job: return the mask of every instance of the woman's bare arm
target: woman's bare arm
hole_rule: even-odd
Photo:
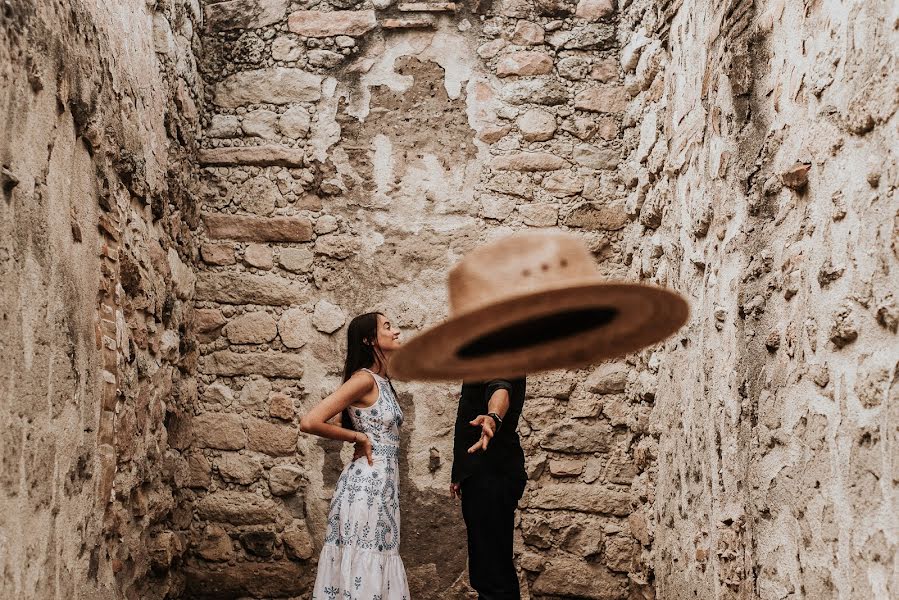
[[[366,434],[328,423],[331,419],[372,390],[375,384],[373,379],[363,373],[357,372],[334,392],[325,398],[305,415],[301,418],[300,425],[301,431],[330,439],[361,444],[365,446],[364,453],[372,464],[370,441]]]

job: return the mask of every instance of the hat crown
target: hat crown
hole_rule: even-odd
[[[578,237],[557,232],[526,232],[512,235],[481,247],[467,255],[449,274],[449,299],[451,315],[463,314],[487,305],[518,296],[573,283],[583,282],[585,278],[596,278],[598,274],[590,252]]]

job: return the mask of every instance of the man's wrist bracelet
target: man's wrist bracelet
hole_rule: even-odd
[[[502,420],[497,413],[493,412],[487,414],[489,415],[494,421],[495,422],[497,431],[501,428],[502,424]]]

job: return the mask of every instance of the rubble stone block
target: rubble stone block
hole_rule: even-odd
[[[617,231],[625,227],[630,220],[622,203],[617,202],[612,204],[598,203],[585,203],[572,210],[563,218],[562,222],[570,227],[581,228],[594,231]]]
[[[609,569],[597,564],[570,558],[556,557],[547,562],[531,589],[532,593],[556,596],[575,597],[593,600],[623,600],[628,597],[628,581],[626,577],[614,575]]]
[[[227,322],[220,309],[196,309],[194,312],[194,323],[197,331],[203,333],[208,333],[221,328]]]
[[[286,104],[294,102],[317,102],[321,97],[321,76],[296,68],[280,67],[242,71],[228,77],[216,85],[213,97],[215,105],[225,108],[235,108],[246,105],[263,103],[272,104]]]
[[[518,210],[523,222],[527,225],[534,227],[551,227],[557,225],[559,209],[556,205],[548,203],[535,203],[531,204],[519,205]]]
[[[354,37],[361,36],[375,28],[377,24],[374,10],[346,11],[316,11],[300,10],[289,14],[288,25],[290,31],[306,37],[321,38],[342,35]]]
[[[247,438],[242,426],[240,419],[237,415],[226,413],[211,412],[198,415],[192,420],[196,446],[225,450],[238,450],[245,447]]]
[[[547,106],[554,106],[566,103],[569,98],[569,90],[557,80],[533,79],[522,79],[505,84],[500,91],[501,98],[508,103],[515,105],[530,103]]]
[[[293,139],[300,139],[306,137],[310,130],[311,124],[311,118],[309,113],[304,107],[292,107],[281,114],[278,125],[282,134]]]
[[[247,380],[240,392],[239,401],[241,405],[255,411],[259,409],[272,392],[272,385],[270,381],[264,377],[253,376],[248,382]]]
[[[325,300],[321,300],[316,304],[312,319],[312,323],[321,333],[331,334],[335,332],[343,326],[346,321],[345,314],[341,308]]]
[[[576,16],[589,21],[595,21],[609,16],[615,12],[614,0],[580,0],[575,11]]]
[[[529,110],[519,117],[516,122],[524,140],[529,141],[546,141],[552,138],[556,130],[556,121],[554,116],[550,113],[542,109],[535,108]]]
[[[342,63],[345,59],[344,55],[338,52],[320,49],[308,51],[307,57],[309,64],[321,68],[330,69],[336,67]]]
[[[256,375],[294,379],[298,379],[302,377],[304,369],[303,361],[300,355],[274,351],[237,353],[229,350],[222,350],[206,356],[200,361],[200,369],[203,373],[227,376]]]
[[[579,81],[586,78],[590,70],[591,63],[588,57],[580,56],[567,56],[558,61],[558,68],[560,76],[573,81]]]
[[[245,248],[244,255],[244,262],[248,265],[263,270],[270,270],[273,266],[273,253],[271,248],[263,244],[250,244]]]
[[[605,545],[605,564],[610,570],[615,572],[626,573],[634,568],[639,552],[639,546],[635,540],[629,536],[617,535],[606,538]]]
[[[270,470],[269,475],[269,486],[273,495],[278,496],[285,496],[293,494],[297,492],[303,482],[303,470],[295,465],[277,465]]]
[[[283,532],[282,537],[288,556],[296,560],[307,560],[313,556],[314,552],[314,543],[305,522],[301,521],[295,521],[293,526],[288,528]]]
[[[240,137],[242,133],[240,118],[234,115],[225,115],[217,114],[212,116],[209,127],[206,130],[205,135],[212,138],[233,138]]]
[[[618,516],[628,516],[633,509],[633,499],[630,493],[606,488],[596,484],[566,483],[559,483],[540,488],[533,497],[531,504],[545,510],[573,510],[587,513],[606,514]]]
[[[228,304],[252,304],[278,306],[301,304],[308,299],[309,291],[307,286],[273,274],[260,275],[249,273],[217,273],[201,272],[198,278],[196,296],[197,300],[212,301]]]
[[[232,193],[232,197],[242,210],[261,216],[269,216],[279,204],[283,202],[283,195],[275,183],[265,176],[260,175],[249,179]]]
[[[238,561],[233,564],[227,563],[209,563],[201,564],[192,561],[185,565],[184,571],[186,582],[187,596],[194,598],[247,598],[299,597],[307,592],[309,584],[306,579],[308,567],[289,560],[279,560],[262,561]]]
[[[454,12],[457,8],[457,4],[453,2],[410,2],[406,3],[401,3],[396,7],[402,12]]]
[[[500,51],[508,45],[507,41],[501,38],[498,38],[485,43],[478,47],[476,53],[482,58],[486,60],[492,59],[498,55]]]
[[[330,234],[319,236],[315,241],[314,249],[315,253],[325,255],[339,260],[343,260],[355,254],[359,251],[360,245],[359,239],[355,236],[347,234]]]
[[[209,237],[216,239],[231,239],[237,241],[272,242],[303,242],[311,240],[313,235],[312,223],[307,217],[261,217],[238,215],[229,215],[217,213],[207,213],[202,217]]]
[[[295,349],[303,347],[306,343],[312,331],[311,322],[306,312],[301,309],[291,309],[285,310],[278,322],[277,327],[282,343],[288,348]]]
[[[279,264],[288,271],[301,273],[310,271],[312,267],[314,256],[312,252],[306,248],[283,248],[280,253],[279,260]]]
[[[271,49],[272,51],[272,58],[279,61],[291,62],[299,59],[303,54],[303,48],[300,42],[291,36],[282,35],[277,37],[272,43]]]
[[[505,55],[499,60],[496,67],[496,73],[498,77],[519,76],[531,76],[548,74],[552,71],[553,65],[553,60],[551,56],[542,52],[520,51]]]
[[[233,247],[227,244],[211,243],[204,243],[201,247],[201,259],[208,264],[215,266],[223,266],[232,265],[236,263],[235,253]]]
[[[229,560],[233,553],[233,545],[230,537],[225,529],[218,525],[211,524],[206,526],[203,536],[197,545],[197,554],[206,560],[216,562],[220,562]]]
[[[186,463],[186,469],[177,480],[179,486],[183,485],[190,488],[195,488],[208,489],[211,483],[211,471],[212,467],[207,458],[200,452],[192,452],[187,454]]]
[[[584,470],[585,464],[583,460],[577,459],[554,459],[549,461],[549,469],[552,476],[557,478],[576,477],[580,475]]]
[[[244,485],[248,485],[254,482],[261,476],[263,469],[259,461],[251,456],[243,455],[235,453],[224,453],[214,461],[220,475],[224,481]]]
[[[601,394],[607,394],[620,393],[624,391],[626,386],[629,369],[625,363],[615,362],[609,362],[601,365],[594,370],[586,380],[586,385],[588,390],[594,393]]]
[[[605,59],[594,62],[589,75],[591,79],[598,80],[604,83],[608,83],[613,82],[618,79],[618,63],[615,59],[611,58],[609,59]]]
[[[292,421],[295,416],[295,409],[292,399],[288,395],[281,393],[273,393],[269,399],[269,415],[286,421]]]
[[[276,324],[272,316],[266,312],[258,311],[244,314],[228,323],[224,329],[224,333],[232,344],[259,344],[268,342],[274,339],[277,334]]]
[[[570,174],[569,172],[560,171],[551,174],[543,179],[543,188],[553,196],[564,197],[576,196],[582,192],[584,188],[584,184],[583,180],[576,176]]]
[[[550,425],[544,433],[543,440],[540,445],[547,450],[570,453],[587,453],[608,451],[611,446],[612,429],[609,425],[602,423],[585,424],[575,421],[564,421]]]
[[[429,15],[425,15],[418,17],[396,18],[384,19],[381,23],[382,29],[392,30],[415,29],[430,29],[435,27],[435,20]]]
[[[576,163],[593,169],[602,170],[611,170],[617,168],[621,161],[621,150],[615,147],[599,147],[587,144],[580,144],[575,147],[573,157]]]
[[[217,382],[210,385],[204,390],[203,397],[204,402],[219,404],[223,406],[229,406],[234,400],[234,395],[232,390],[227,386],[220,382]]]
[[[276,23],[285,18],[290,3],[289,0],[231,0],[205,5],[205,20],[207,28],[211,31],[223,31],[237,29],[255,29]]]
[[[290,148],[276,145],[265,145],[263,146],[224,147],[200,149],[198,153],[198,159],[200,164],[208,166],[268,166],[301,167],[306,164],[305,152],[301,149]]]
[[[202,518],[213,522],[228,523],[235,525],[255,525],[273,522],[277,517],[279,512],[273,501],[253,492],[231,491],[218,491],[207,495],[198,501],[196,505],[197,514]]]
[[[491,161],[490,165],[494,169],[502,171],[518,171],[527,172],[550,171],[566,168],[568,165],[567,161],[555,155],[543,152],[524,152],[514,154],[494,157]]]
[[[252,418],[245,420],[248,436],[248,449],[274,456],[287,456],[295,453],[298,436],[298,430],[292,425],[271,422],[263,419]]]
[[[615,113],[620,113],[626,110],[629,97],[627,92],[623,86],[607,85],[599,87],[591,87],[576,95],[575,100],[575,108],[592,112]]]
[[[511,127],[507,125],[503,126],[496,126],[488,125],[483,127],[478,134],[478,139],[489,144],[495,143],[503,138],[511,131]]]
[[[573,377],[570,372],[558,370],[530,376],[527,380],[527,384],[526,393],[528,398],[537,398],[541,397],[567,401],[578,382],[577,378]]]
[[[242,129],[245,135],[253,137],[258,137],[266,139],[277,139],[278,135],[276,127],[279,115],[272,111],[264,109],[258,109],[250,112],[245,116],[242,122]]]
[[[545,34],[544,29],[539,24],[523,20],[519,20],[516,24],[515,28],[510,39],[513,44],[524,46],[537,45],[543,43]]]
[[[516,206],[516,200],[509,198],[490,196],[485,196],[481,198],[481,205],[479,215],[484,218],[502,221],[508,218],[514,210]]]

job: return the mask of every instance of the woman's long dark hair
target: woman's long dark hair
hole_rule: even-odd
[[[377,346],[378,326],[378,316],[382,314],[378,312],[370,312],[355,317],[350,323],[347,329],[347,352],[344,369],[343,378],[344,382],[348,381],[355,372],[362,368],[372,368],[378,361],[383,362],[384,358]],[[342,412],[341,423],[344,428],[354,429],[349,413],[350,408],[348,407]]]

